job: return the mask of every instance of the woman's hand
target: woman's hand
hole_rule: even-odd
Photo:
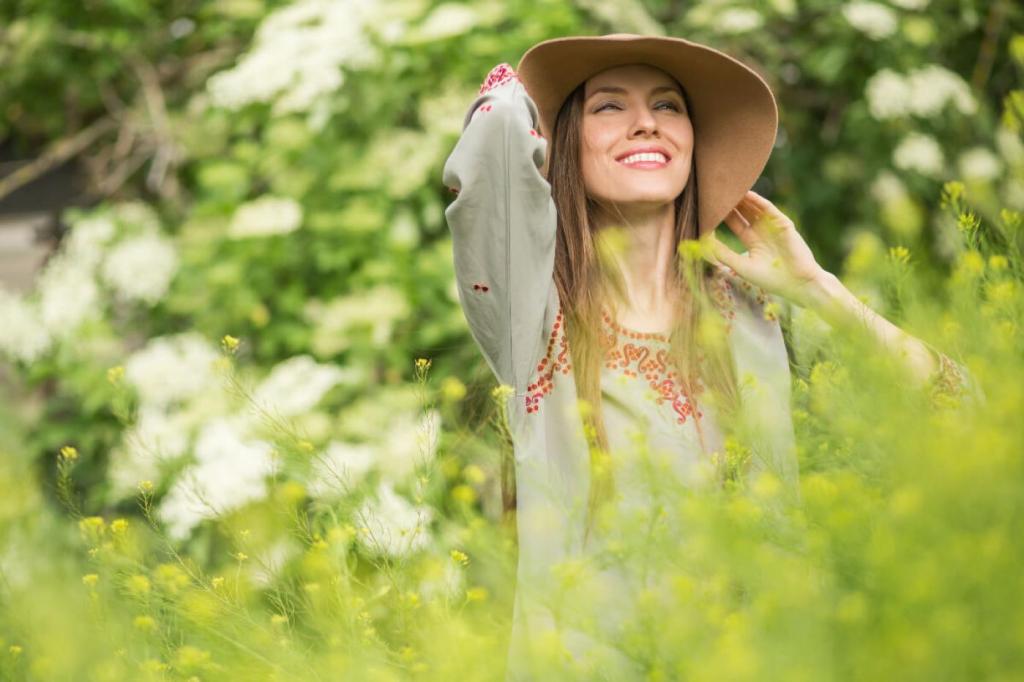
[[[796,229],[794,223],[771,202],[752,191],[748,191],[744,197],[723,220],[747,249],[747,254],[739,254],[715,238],[714,232],[701,238],[707,259],[730,267],[742,278],[771,294],[780,296],[800,306],[807,307],[819,296],[822,283],[828,273],[818,264],[806,243]]]

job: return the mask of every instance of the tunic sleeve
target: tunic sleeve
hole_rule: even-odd
[[[457,196],[444,212],[452,234],[454,266],[459,299],[473,337],[499,382],[513,387],[517,396],[525,393],[532,368],[542,353],[544,316],[552,283],[557,218],[549,184],[539,170],[544,164],[547,141],[537,132],[538,110],[511,67],[503,63],[492,70],[465,115],[463,131],[443,170],[443,181]]]
[[[737,372],[737,379],[743,404],[741,429],[745,440],[751,449],[749,465],[745,470],[748,484],[762,471],[771,471],[799,500],[799,470],[791,411],[791,372],[788,353],[780,320],[787,307],[760,288],[745,281],[730,268],[721,265],[716,275],[716,286],[723,288],[731,328],[729,336]]]

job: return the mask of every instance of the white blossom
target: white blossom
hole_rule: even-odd
[[[379,285],[357,293],[335,298],[325,303],[317,300],[308,301],[304,311],[306,318],[315,325],[311,344],[315,354],[322,356],[330,356],[341,352],[352,346],[351,331],[360,327],[369,328],[371,343],[380,346],[390,342],[395,323],[407,316],[410,311],[407,299],[401,291],[389,285]]]
[[[218,358],[218,351],[196,332],[186,332],[181,334],[150,339],[146,346],[129,357],[125,363],[125,378],[138,392],[143,404],[154,407],[163,407],[189,398],[207,389],[216,383],[217,378],[214,372],[214,363]]]
[[[124,201],[111,206],[111,211],[114,218],[125,227],[130,228],[128,232],[141,233],[151,233],[158,232],[160,228],[159,218],[155,210],[149,205],[140,201]]]
[[[900,117],[909,113],[910,86],[903,76],[888,68],[883,68],[872,76],[868,81],[865,93],[871,115],[878,120],[882,120]]]
[[[107,246],[116,235],[116,227],[113,221],[106,215],[91,215],[74,221],[68,234],[63,240],[63,248],[70,258],[86,267],[92,268],[99,264]]]
[[[37,359],[51,348],[52,338],[43,324],[36,306],[18,294],[12,293],[0,287],[0,352],[13,359],[28,363]]]
[[[154,304],[164,296],[178,268],[178,255],[171,241],[155,233],[151,233],[128,238],[117,244],[107,256],[103,266],[103,275],[106,281],[125,299]]]
[[[62,251],[49,260],[38,280],[39,305],[40,319],[50,334],[56,338],[67,338],[84,322],[99,315],[100,303],[100,293],[91,269],[88,264],[77,262],[68,254]]]
[[[227,234],[234,238],[259,237],[291,233],[301,226],[303,215],[302,206],[294,200],[285,197],[264,196],[249,202],[244,203],[237,207],[233,215]]]
[[[168,527],[169,535],[178,540],[185,539],[193,527],[206,518],[212,518],[251,502],[265,499],[267,492],[266,477],[276,470],[272,445],[266,442],[249,438],[241,422],[228,418],[218,418],[208,423],[198,435],[194,451],[197,462],[183,471],[159,506],[158,516]]]
[[[905,76],[887,68],[882,69],[871,77],[866,85],[865,94],[871,115],[879,120],[899,118],[911,115],[930,117],[939,113],[947,104],[951,104],[962,114],[971,115],[977,112],[977,103],[967,83],[957,74],[937,64],[931,64],[910,72]]]
[[[893,173],[889,171],[881,171],[872,183],[871,188],[871,194],[879,203],[883,203],[904,198],[907,194],[906,188],[903,182]]]
[[[112,495],[116,500],[132,494],[140,481],[158,478],[161,463],[172,460],[186,453],[191,439],[192,426],[187,416],[180,412],[145,405],[140,408],[136,422],[123,434],[121,445],[113,451],[108,471]]]
[[[417,465],[425,464],[436,456],[440,432],[440,413],[434,408],[417,417],[410,415],[403,415],[395,419],[389,426],[380,445],[377,464],[382,474],[393,481],[400,481],[413,472]]]
[[[930,4],[930,0],[890,0],[891,4],[908,11],[923,10]]]
[[[913,132],[903,138],[893,152],[893,161],[896,167],[906,170],[912,170],[931,177],[938,176],[944,169],[945,163],[942,151],[936,140],[932,137],[923,133]]]
[[[967,179],[978,180],[994,180],[1002,170],[1002,165],[999,158],[991,151],[983,147],[973,147],[963,152],[960,156],[958,162],[960,174]]]
[[[940,112],[947,103],[952,103],[959,112],[966,115],[971,115],[977,112],[977,104],[968,84],[957,74],[937,64],[929,64],[915,71],[910,75],[910,100],[909,105],[912,112],[923,117],[932,116]]]
[[[437,6],[416,29],[415,34],[418,41],[435,41],[467,33],[479,23],[480,19],[479,12],[475,7],[465,4],[448,2]]]
[[[378,17],[383,10],[378,0],[300,0],[274,11],[265,18],[257,31],[252,47],[233,68],[214,75],[206,85],[215,105],[235,110],[251,103],[273,103],[274,113],[307,111],[321,98],[337,90],[344,82],[344,67],[358,68],[375,62],[380,57],[370,38]],[[383,22],[391,34],[396,30],[392,22]]]
[[[262,407],[284,416],[294,416],[311,410],[332,387],[351,378],[351,373],[333,365],[317,363],[313,358],[307,355],[299,355],[288,359],[276,365],[254,391],[254,400]]]
[[[898,29],[898,18],[894,11],[881,4],[864,0],[845,3],[841,10],[842,14],[853,27],[875,40],[883,39],[892,35]]]
[[[997,129],[995,136],[996,147],[999,151],[1001,156],[1011,165],[1015,165],[1024,164],[1024,142],[1022,142],[1020,135],[1004,126],[1000,125]]]
[[[763,16],[755,10],[750,8],[733,7],[726,9],[716,16],[715,26],[719,32],[727,34],[738,34],[748,32],[760,28],[763,24]]]
[[[361,481],[377,460],[376,448],[368,444],[356,444],[337,441],[332,441],[328,445],[324,453],[314,459],[308,479],[308,487],[311,497],[329,499],[350,493]]]
[[[359,529],[358,538],[361,545],[372,554],[401,557],[419,550],[426,546],[429,540],[429,525],[433,516],[433,510],[424,506],[415,506],[396,493],[390,483],[380,482],[375,499],[367,500],[357,511],[355,517]]]

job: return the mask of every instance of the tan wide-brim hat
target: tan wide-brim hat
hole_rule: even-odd
[[[542,135],[551,140],[555,119],[565,99],[581,83],[607,68],[637,63],[655,66],[673,76],[686,91],[694,133],[694,157],[697,171],[699,235],[707,234],[715,228],[753,185],[765,167],[776,139],[778,112],[774,95],[765,80],[748,66],[718,50],[680,38],[619,33],[601,36],[575,36],[547,40],[534,45],[524,54],[516,70],[527,92],[538,107]]]

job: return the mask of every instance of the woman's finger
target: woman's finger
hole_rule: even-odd
[[[724,219],[724,222],[746,247],[750,248],[756,236],[753,232],[750,225],[737,209],[733,209]]]
[[[745,197],[737,204],[736,209],[744,218],[749,225],[755,224],[760,217],[761,212],[755,205],[751,203],[747,197]]]

